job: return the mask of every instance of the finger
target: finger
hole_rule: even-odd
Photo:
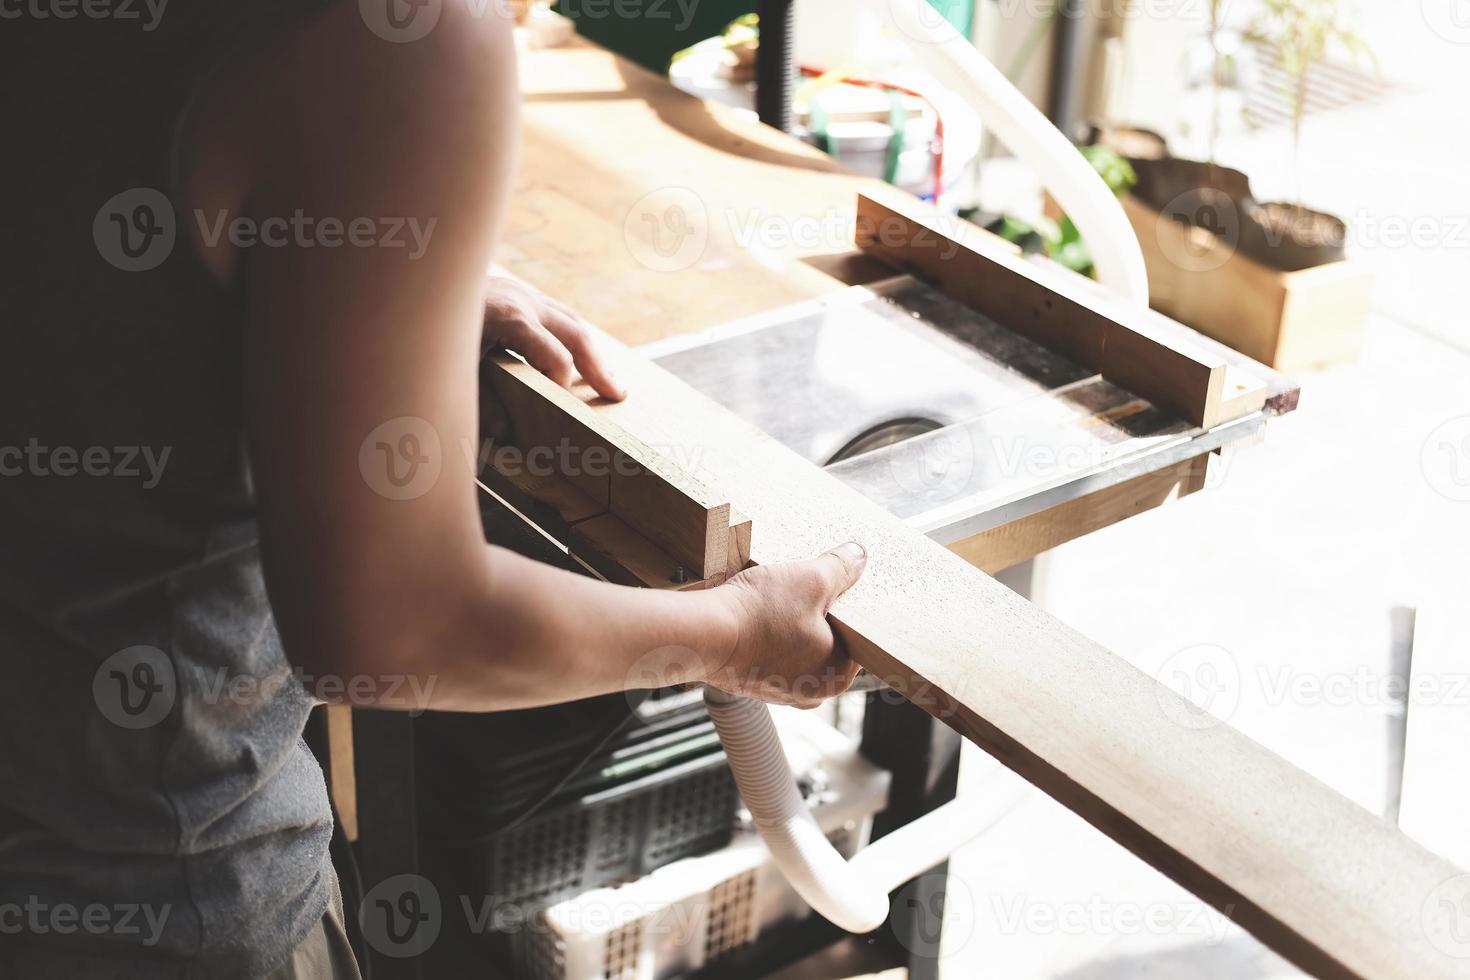
[[[573,357],[564,344],[543,326],[528,323],[523,329],[518,330],[513,346],[534,367],[560,386],[569,388],[574,378],[574,364]]]
[[[827,600],[829,604],[858,581],[866,567],[867,553],[864,547],[856,542],[849,542],[830,550],[816,559],[827,590]]]
[[[578,321],[579,315],[574,308],[568,304],[552,296],[547,296],[543,294],[543,302],[550,307],[573,321]]]
[[[516,283],[509,281],[487,279],[482,319],[482,357],[493,348],[505,346],[518,351],[525,336],[532,331],[537,318],[534,314],[535,306]]]
[[[574,314],[555,309],[543,316],[543,324],[569,350],[579,374],[602,396],[613,401],[622,401],[626,396],[626,392],[598,351],[589,331]]]

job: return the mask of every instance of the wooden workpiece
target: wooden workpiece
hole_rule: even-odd
[[[938,285],[943,291],[1054,351],[1202,427],[1211,427],[1229,418],[1223,414],[1228,364],[1223,358],[1182,340],[1151,311],[1128,308],[1069,272],[1022,259],[969,222],[939,213],[908,196],[888,191],[860,195],[857,210],[857,244],[866,251]],[[1266,393],[1262,385],[1248,394],[1243,388],[1233,392],[1229,409],[1238,416],[1263,407]]]
[[[1470,977],[1470,962],[1445,953],[1456,924],[1425,903],[1461,871],[1326,786],[1182,699],[1155,680],[1053,618],[656,366],[608,339],[604,347],[631,394],[620,404],[557,401],[543,410],[573,413],[584,427],[617,444],[680,446],[698,463],[694,479],[729,496],[755,523],[751,560],[766,563],[806,558],[847,539],[862,541],[872,555],[865,576],[832,608],[833,625],[854,657],[873,673],[1307,971],[1322,977]]]
[[[588,410],[583,399],[598,400],[584,384],[578,394],[561,388],[515,357],[503,354],[487,359],[481,380],[492,386],[515,434],[512,443],[492,446],[477,474],[482,486],[558,541],[596,575],[621,584],[684,590],[716,585],[749,563],[753,523],[679,466],[675,447],[655,451]]]
[[[709,588],[726,580],[729,568],[741,568],[749,561],[750,519],[743,519],[729,527],[726,541],[709,560],[719,569],[703,579],[688,571],[691,566],[679,563],[644,532],[590,500],[565,479],[554,476],[527,477],[522,473],[488,464],[480,470],[479,487],[541,530],[547,537],[566,550],[583,570],[613,583],[679,591]]]
[[[486,374],[517,435],[517,445],[524,453],[525,473],[533,478],[542,477],[538,470],[551,469],[595,506],[638,527],[671,558],[665,577],[682,567],[690,579],[706,580],[725,573],[731,547],[731,507],[673,462],[679,447],[666,446],[661,453],[622,433],[612,433],[598,415],[579,412],[582,402],[519,359],[503,354],[487,361]],[[749,538],[748,525],[734,533]]]

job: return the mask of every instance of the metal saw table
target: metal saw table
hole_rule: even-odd
[[[1197,459],[1260,434],[1271,408],[1209,428],[1194,426],[909,276],[899,276],[719,327],[646,345],[640,352],[944,545],[951,545]]]

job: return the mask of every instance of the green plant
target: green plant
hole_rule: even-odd
[[[1260,0],[1261,9],[1252,24],[1247,36],[1272,48],[1292,82],[1291,94],[1293,157],[1297,162],[1297,205],[1303,205],[1299,169],[1302,125],[1305,116],[1308,78],[1313,67],[1324,60],[1336,46],[1346,50],[1355,61],[1363,57],[1376,61],[1367,44],[1350,26],[1353,12],[1338,0]]]
[[[731,50],[757,44],[759,37],[759,19],[757,13],[748,13],[736,18],[728,23],[717,40],[712,38],[673,53],[670,59],[670,64],[676,63],[697,50],[712,44]]]
[[[1044,218],[1029,223],[1012,215],[1003,215],[986,227],[992,232],[1021,247],[1024,253],[1044,252],[1049,258],[1079,274],[1095,276],[1093,261],[1074,222],[1064,214],[1054,223]],[[1079,150],[1117,196],[1123,194],[1137,182],[1137,176],[1128,160],[1109,147],[1094,144]]]

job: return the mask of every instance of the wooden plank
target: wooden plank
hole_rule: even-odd
[[[1399,819],[1400,829],[1429,849],[1466,868],[1470,868],[1470,610],[1464,605],[1470,582],[1461,581],[1457,590],[1446,589],[1436,599],[1420,605],[1416,612],[1407,701],[1407,723]]]
[[[1226,361],[1179,340],[1177,328],[1159,323],[1157,314],[1124,306],[1072,274],[1018,258],[1012,251],[994,246],[982,230],[956,218],[945,216],[898,194],[885,194],[882,200],[862,193],[858,200],[857,241],[859,247],[935,284],[964,303],[1199,426],[1210,427],[1228,419],[1221,414]],[[1236,411],[1248,407],[1237,401]]]
[[[324,707],[326,720],[329,759],[328,776],[333,803],[344,835],[350,843],[358,840],[357,797],[351,707],[344,704],[329,704]]]
[[[412,879],[400,877],[420,874],[417,783],[415,775],[414,718],[405,712],[382,710],[357,710],[352,713],[360,836],[358,859],[364,896],[391,879],[400,879],[396,888],[390,885],[388,903],[394,903],[406,890],[413,890]],[[364,948],[366,972],[376,980],[422,980],[423,965],[413,938],[432,935],[428,929],[409,934],[405,947],[387,951],[370,942]],[[366,903],[357,911],[360,918],[386,910],[372,909]]]
[[[948,545],[950,550],[986,573],[995,574],[1066,542],[1200,490],[1204,487],[1214,453],[1205,453],[1079,498],[1074,499]]]
[[[525,453],[528,466],[535,467],[539,458],[549,461],[555,473],[603,508],[642,530],[697,581],[724,574],[728,560],[731,506],[670,459],[670,454],[696,459],[703,446],[695,439],[657,450],[607,424],[599,414],[589,411],[583,397],[596,398],[585,384],[579,385],[582,397],[559,386],[522,361],[504,354],[491,358],[486,372],[512,424],[514,444]]]
[[[1451,954],[1457,923],[1426,903],[1459,870],[1321,783],[1164,688],[1158,682],[1035,607],[749,425],[608,338],[605,351],[631,392],[626,402],[586,408],[607,422],[604,433],[650,445],[702,445],[701,474],[731,496],[759,527],[750,557],[761,564],[809,557],[843,540],[859,539],[872,555],[865,576],[831,609],[834,627],[853,656],[869,670],[1308,972],[1325,977],[1470,978],[1470,961]]]
[[[709,587],[724,581],[730,570],[742,569],[749,561],[752,521],[740,516],[728,529],[724,550],[726,565],[709,578],[701,579],[621,518],[596,503],[561,476],[529,472],[514,464],[497,466],[493,455],[490,464],[481,469],[479,482],[482,489],[497,496],[574,554],[583,565],[604,579],[620,584],[682,591]]]
[[[620,584],[684,591],[720,583],[728,576],[723,571],[707,579],[698,579],[671,556],[616,515],[599,506],[564,478],[545,474],[530,474],[511,465],[502,469],[490,464],[481,471],[480,487],[495,495],[569,550],[583,565],[604,579]],[[727,567],[741,568],[749,559],[751,520],[742,517],[741,522],[728,528]]]
[[[636,452],[623,451],[618,462],[633,461],[634,467],[616,465],[613,472],[610,511],[646,533],[651,540],[665,549],[693,580],[725,575],[728,563],[731,510],[729,502],[716,502],[714,494],[657,452],[642,446]]]
[[[482,367],[482,384],[491,385],[514,434],[509,447],[520,452],[519,459],[493,459],[494,468],[514,476],[528,488],[531,480],[553,481],[551,485],[569,484],[601,511],[607,511],[611,496],[611,475],[616,453],[615,445],[598,431],[595,423],[565,411],[544,411],[548,398],[554,406],[566,401],[555,397],[556,386],[521,361],[506,353],[487,358]]]
[[[1169,228],[1157,228],[1145,214],[1152,214],[1135,198],[1127,194],[1121,201],[1143,250],[1150,281],[1150,306],[1180,321],[1196,322],[1188,311],[1208,316],[1223,326],[1225,335],[1240,338],[1242,328],[1234,323],[1242,315],[1240,303],[1250,305],[1272,289],[1261,282],[1238,284],[1240,295],[1206,295],[1218,292],[1218,286],[1210,283],[1180,283],[1182,272],[1177,261],[1165,264],[1160,248],[1167,242],[1178,258],[1206,257],[1217,242],[1203,230],[1190,230],[1172,220]],[[1191,326],[1190,344],[1201,352],[1222,358],[1230,367],[1226,379],[1222,418],[1231,419],[1254,410],[1256,386],[1265,385],[1265,411],[1277,415],[1293,412],[1298,406],[1300,386],[1287,375],[1252,358],[1249,351],[1231,346]],[[1048,217],[1059,219],[1062,213],[1054,199],[1047,194],[1044,209]],[[1195,234],[1207,236],[1196,241]],[[1243,395],[1248,401],[1238,402]]]

